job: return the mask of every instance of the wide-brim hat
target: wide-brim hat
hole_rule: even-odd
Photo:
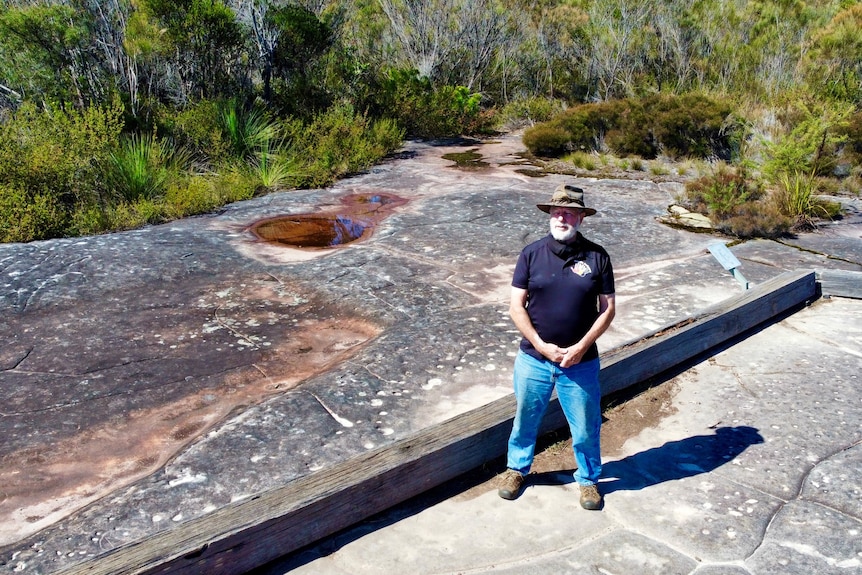
[[[578,187],[568,184],[560,184],[554,191],[551,200],[547,203],[537,204],[537,207],[544,212],[549,213],[552,207],[557,207],[574,208],[582,210],[585,216],[590,216],[597,213],[595,209],[586,207],[584,201],[584,190]]]

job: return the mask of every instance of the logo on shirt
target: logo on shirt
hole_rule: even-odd
[[[585,276],[592,273],[591,269],[587,263],[583,261],[579,261],[574,265],[572,267],[572,272],[581,277]]]

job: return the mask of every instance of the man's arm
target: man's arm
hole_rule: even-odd
[[[533,346],[539,353],[553,362],[558,363],[564,359],[564,354],[565,350],[552,343],[544,342],[537,332],[532,323],[526,308],[527,305],[528,293],[526,289],[512,287],[509,313],[516,327],[521,333]]]
[[[563,350],[564,354],[563,358],[560,362],[560,366],[565,368],[578,363],[589,348],[607,329],[610,325],[615,316],[615,294],[599,294],[599,315],[587,333],[582,339],[572,346]]]

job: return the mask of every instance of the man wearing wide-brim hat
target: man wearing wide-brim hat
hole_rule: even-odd
[[[550,214],[550,234],[523,248],[517,262],[512,283],[510,315],[523,336],[515,362],[513,380],[517,407],[507,451],[507,471],[501,476],[499,495],[506,499],[517,499],[532,464],[539,427],[554,388],[571,431],[573,450],[577,466],[574,477],[580,487],[580,505],[587,510],[601,509],[603,501],[597,485],[601,469],[600,441],[601,395],[598,376],[600,367],[596,340],[610,326],[615,314],[614,278],[610,258],[604,248],[586,239],[578,230],[584,218],[596,214],[596,210],[585,205],[584,189],[568,184],[562,184],[555,189],[549,202],[537,204],[538,209]]]

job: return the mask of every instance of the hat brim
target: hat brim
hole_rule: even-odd
[[[537,208],[546,213],[549,213],[552,208],[557,207],[569,208],[578,209],[583,212],[585,217],[594,215],[597,213],[596,209],[577,206],[556,204],[537,204]]]

